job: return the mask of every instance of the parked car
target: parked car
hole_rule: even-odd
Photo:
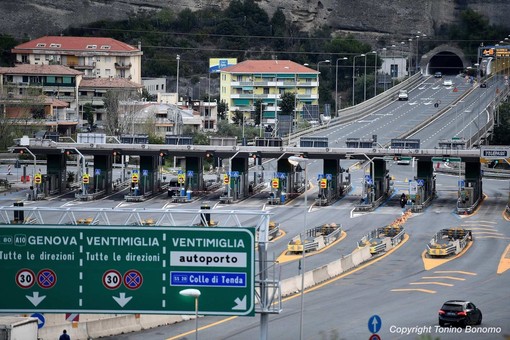
[[[453,81],[450,79],[446,79],[443,81],[443,85],[446,86],[453,86]]]
[[[442,78],[442,73],[440,72],[436,72],[434,75],[435,78]]]
[[[400,90],[398,94],[398,100],[401,101],[401,100],[406,101],[408,100],[408,94],[407,90]]]
[[[482,314],[481,310],[476,307],[473,303],[469,301],[459,300],[450,300],[445,302],[439,311],[439,325],[444,326],[447,324],[456,324],[464,328],[467,325],[480,325],[482,322]]]

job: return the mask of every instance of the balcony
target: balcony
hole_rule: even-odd
[[[132,65],[131,63],[127,64],[123,63],[117,63],[116,61],[115,66],[115,68],[118,69],[126,69],[124,70],[130,69]]]
[[[96,62],[92,62],[94,63],[86,64],[69,64],[68,66],[73,68],[77,70],[91,70],[95,68],[96,66]]]

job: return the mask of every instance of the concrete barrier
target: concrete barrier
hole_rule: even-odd
[[[93,321],[86,322],[88,334],[91,338],[97,338],[106,336],[110,336],[118,334],[133,332],[142,330],[142,328],[134,314],[130,315],[124,315],[120,316],[112,317],[108,319],[104,319]]]
[[[157,327],[163,325],[167,325],[183,321],[183,316],[177,315],[140,315],[139,320],[140,326],[141,324],[142,329],[147,329]]]
[[[317,284],[327,280],[330,278],[328,271],[327,265],[326,265],[319,268],[314,269],[312,272],[313,276],[313,280],[315,284]]]

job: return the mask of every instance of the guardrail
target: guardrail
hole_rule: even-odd
[[[454,228],[452,229],[443,229],[436,233],[431,241],[427,245],[427,254],[430,256],[437,256],[442,257],[454,255],[460,253],[464,249],[466,245],[468,240],[472,240],[472,235],[471,230],[468,230],[460,228]]]

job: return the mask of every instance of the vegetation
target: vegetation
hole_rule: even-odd
[[[510,103],[503,103],[499,108],[499,124],[496,124],[495,129],[494,127],[493,137],[490,141],[490,145],[510,145]]]

